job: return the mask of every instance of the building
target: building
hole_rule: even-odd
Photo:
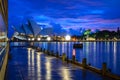
[[[41,32],[41,28],[40,27],[37,23],[32,20],[28,20],[28,23],[26,24],[21,25],[23,26],[17,27],[13,27],[14,31],[15,31],[13,36],[12,39],[13,40],[28,40],[28,38],[34,38],[32,37],[36,38],[39,34]]]
[[[118,26],[117,31],[117,38],[120,39],[120,30]]]
[[[86,37],[86,40],[91,41],[95,41],[96,39],[92,37],[88,37],[87,39]]]
[[[7,0],[0,0],[0,80],[4,80],[6,68],[8,59],[8,55],[9,45],[7,41],[8,41],[7,34],[8,30],[7,32],[8,28],[7,25],[8,27],[8,19],[7,21],[8,16],[6,15],[8,15],[8,11],[7,4],[8,3]]]

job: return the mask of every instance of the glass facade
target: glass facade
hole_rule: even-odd
[[[7,16],[7,0],[0,0],[0,80],[4,80],[6,68],[8,59],[8,52],[9,48],[7,34],[7,25],[8,27],[7,23],[8,25]]]

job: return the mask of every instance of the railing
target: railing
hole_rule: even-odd
[[[2,48],[0,50],[0,80],[4,80],[5,78],[5,74],[8,61],[8,55],[9,47],[9,43],[6,42],[3,46],[2,44]]]
[[[4,60],[6,52],[6,50],[7,46],[5,47],[0,49],[0,70],[1,70]]]

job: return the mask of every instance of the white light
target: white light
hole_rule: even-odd
[[[42,39],[38,38],[36,39],[39,41]]]
[[[71,37],[70,35],[66,35],[65,38],[66,41],[68,41],[72,38]]]
[[[29,41],[32,39],[28,38]]]
[[[41,27],[41,30],[43,30],[43,27]]]
[[[32,42],[33,41],[36,39],[32,38]]]
[[[49,37],[47,37],[47,40],[50,41],[52,39]]]

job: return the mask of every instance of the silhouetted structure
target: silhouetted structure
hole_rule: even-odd
[[[7,0],[0,0],[0,80],[4,80],[6,69],[8,61],[8,54],[9,46],[7,42],[8,40],[7,36],[8,30],[7,32],[8,24],[8,15],[7,17],[8,13],[7,2],[8,4]]]
[[[13,36],[14,39],[27,40],[28,40],[29,37],[35,37],[36,38],[40,32],[41,30],[40,26],[35,22],[32,20],[28,20],[28,24],[22,24],[21,27],[13,27],[15,31],[14,35]]]
[[[118,26],[117,31],[117,38],[120,39],[120,30]]]

